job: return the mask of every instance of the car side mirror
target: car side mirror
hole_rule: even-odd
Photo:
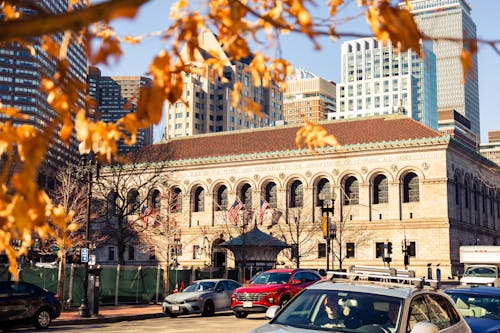
[[[439,332],[439,328],[434,324],[429,322],[423,321],[415,324],[415,325],[411,331],[411,333],[437,333]]]
[[[302,281],[298,279],[293,279],[295,280],[292,280],[291,284],[294,285],[301,284],[302,282]]]
[[[278,305],[273,305],[268,308],[265,314],[265,318],[268,319],[273,319],[276,315],[280,308],[280,306]]]

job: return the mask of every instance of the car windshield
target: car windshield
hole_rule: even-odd
[[[206,291],[210,291],[214,290],[215,286],[215,282],[209,281],[211,282],[205,281],[201,282],[196,282],[186,288],[185,288],[184,292],[189,292]]]
[[[464,276],[467,277],[491,277],[495,278],[497,277],[497,273],[495,268],[491,267],[470,267],[464,272]]]
[[[292,273],[282,272],[263,272],[265,273],[261,273],[254,278],[251,283],[254,284],[286,284],[291,274]]]
[[[463,317],[467,317],[500,320],[500,296],[480,295],[470,294],[466,292],[460,293],[453,292],[449,294],[456,304],[459,311]]]
[[[273,319],[272,324],[281,324],[305,329],[331,331],[332,329],[339,332],[367,332],[377,325],[389,332],[396,332],[400,322],[402,303],[402,299],[393,297],[355,292],[330,290],[306,290],[294,299]]]

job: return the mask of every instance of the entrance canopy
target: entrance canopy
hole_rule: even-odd
[[[284,249],[291,247],[287,243],[267,234],[259,229],[256,225],[253,229],[235,238],[220,244],[220,247],[226,248],[233,252],[236,261],[240,262],[244,259],[248,262],[276,262],[278,253]]]

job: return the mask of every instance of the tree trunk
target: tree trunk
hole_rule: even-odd
[[[121,265],[125,265],[124,253],[125,251],[125,244],[122,242],[124,241],[119,240],[117,245],[118,251],[118,263]]]
[[[58,272],[57,294],[58,294],[62,304],[61,311],[64,311],[65,299],[64,290],[65,292],[65,265],[66,257],[65,253],[63,253],[60,258],[58,270]]]

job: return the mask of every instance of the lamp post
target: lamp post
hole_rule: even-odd
[[[330,264],[329,255],[331,251],[331,241],[335,236],[335,232],[336,232],[335,228],[332,228],[330,218],[330,212],[333,216],[334,212],[334,208],[333,204],[334,204],[333,200],[329,199],[323,200],[321,209],[322,215],[322,227],[324,239],[326,240],[326,264],[327,262],[326,270],[328,271],[330,268]],[[332,262],[333,260],[333,254],[332,256]]]
[[[86,318],[90,316],[90,312],[88,298],[88,286],[89,270],[89,266],[88,259],[89,261],[90,235],[91,209],[92,191],[92,183],[93,177],[92,170],[95,162],[93,154],[82,155],[82,162],[81,166],[84,172],[87,183],[87,212],[86,221],[85,244],[81,251],[81,259],[84,264],[83,294],[82,304],[79,309],[79,315]],[[97,174],[98,177],[98,171]]]

